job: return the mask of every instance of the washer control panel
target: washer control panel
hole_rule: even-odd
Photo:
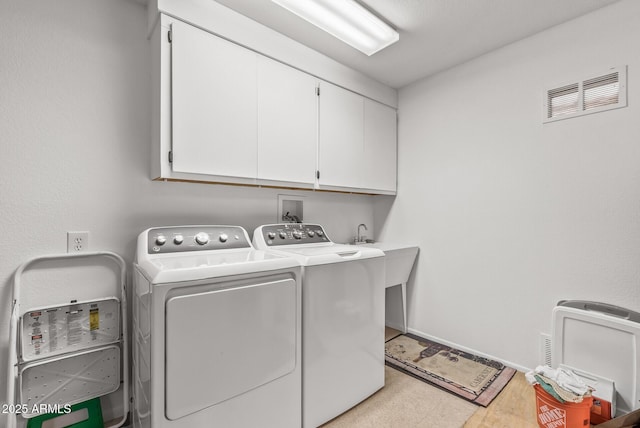
[[[226,249],[239,248],[248,248],[252,247],[249,241],[247,233],[242,227],[236,226],[178,226],[174,227],[169,227],[153,228],[148,231],[147,238],[147,242],[148,254],[155,254]]]
[[[284,223],[285,224],[265,225],[259,229],[267,246],[274,246],[298,244],[319,243],[332,242],[327,236],[322,226],[316,224]]]

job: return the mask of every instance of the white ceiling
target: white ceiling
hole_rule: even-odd
[[[399,88],[419,79],[446,69],[508,44],[613,3],[619,0],[357,0],[400,32],[400,41],[370,57],[363,54],[268,0],[215,0],[218,2],[342,63],[394,88]]]

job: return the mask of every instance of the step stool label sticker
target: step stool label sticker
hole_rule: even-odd
[[[100,323],[99,314],[99,310],[96,306],[96,308],[91,308],[90,311],[90,323],[89,321],[90,327],[90,331],[91,331],[99,329]]]

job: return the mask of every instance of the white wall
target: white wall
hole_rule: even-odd
[[[640,14],[640,1],[625,0],[401,89],[399,96],[399,171],[397,199],[381,198],[376,203],[376,223],[382,240],[418,240],[421,250],[409,292],[409,328],[528,368],[538,364],[538,333],[551,331],[551,310],[559,299],[597,300],[640,311],[640,129],[638,125],[640,90],[640,28],[636,19]],[[629,107],[621,109],[542,125],[543,89],[626,63],[628,67]]]
[[[39,255],[66,252],[66,231],[90,230],[90,249],[114,251],[132,262],[137,234],[147,227],[177,224],[240,224],[252,232],[257,225],[276,221],[278,193],[305,195],[305,221],[323,223],[334,240],[345,241],[355,234],[357,224],[364,222],[373,227],[373,198],[365,196],[183,183],[152,182],[149,178],[150,119],[149,50],[146,34],[146,10],[132,0],[64,0],[45,2],[35,0],[3,1],[0,16],[0,57],[0,142],[3,162],[0,168],[0,352],[0,403],[6,403],[5,391],[8,337],[9,307],[13,273],[22,262]]]

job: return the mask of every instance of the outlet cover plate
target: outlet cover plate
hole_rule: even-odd
[[[85,252],[89,250],[89,231],[80,231],[78,232],[67,232],[67,253],[72,253]]]

